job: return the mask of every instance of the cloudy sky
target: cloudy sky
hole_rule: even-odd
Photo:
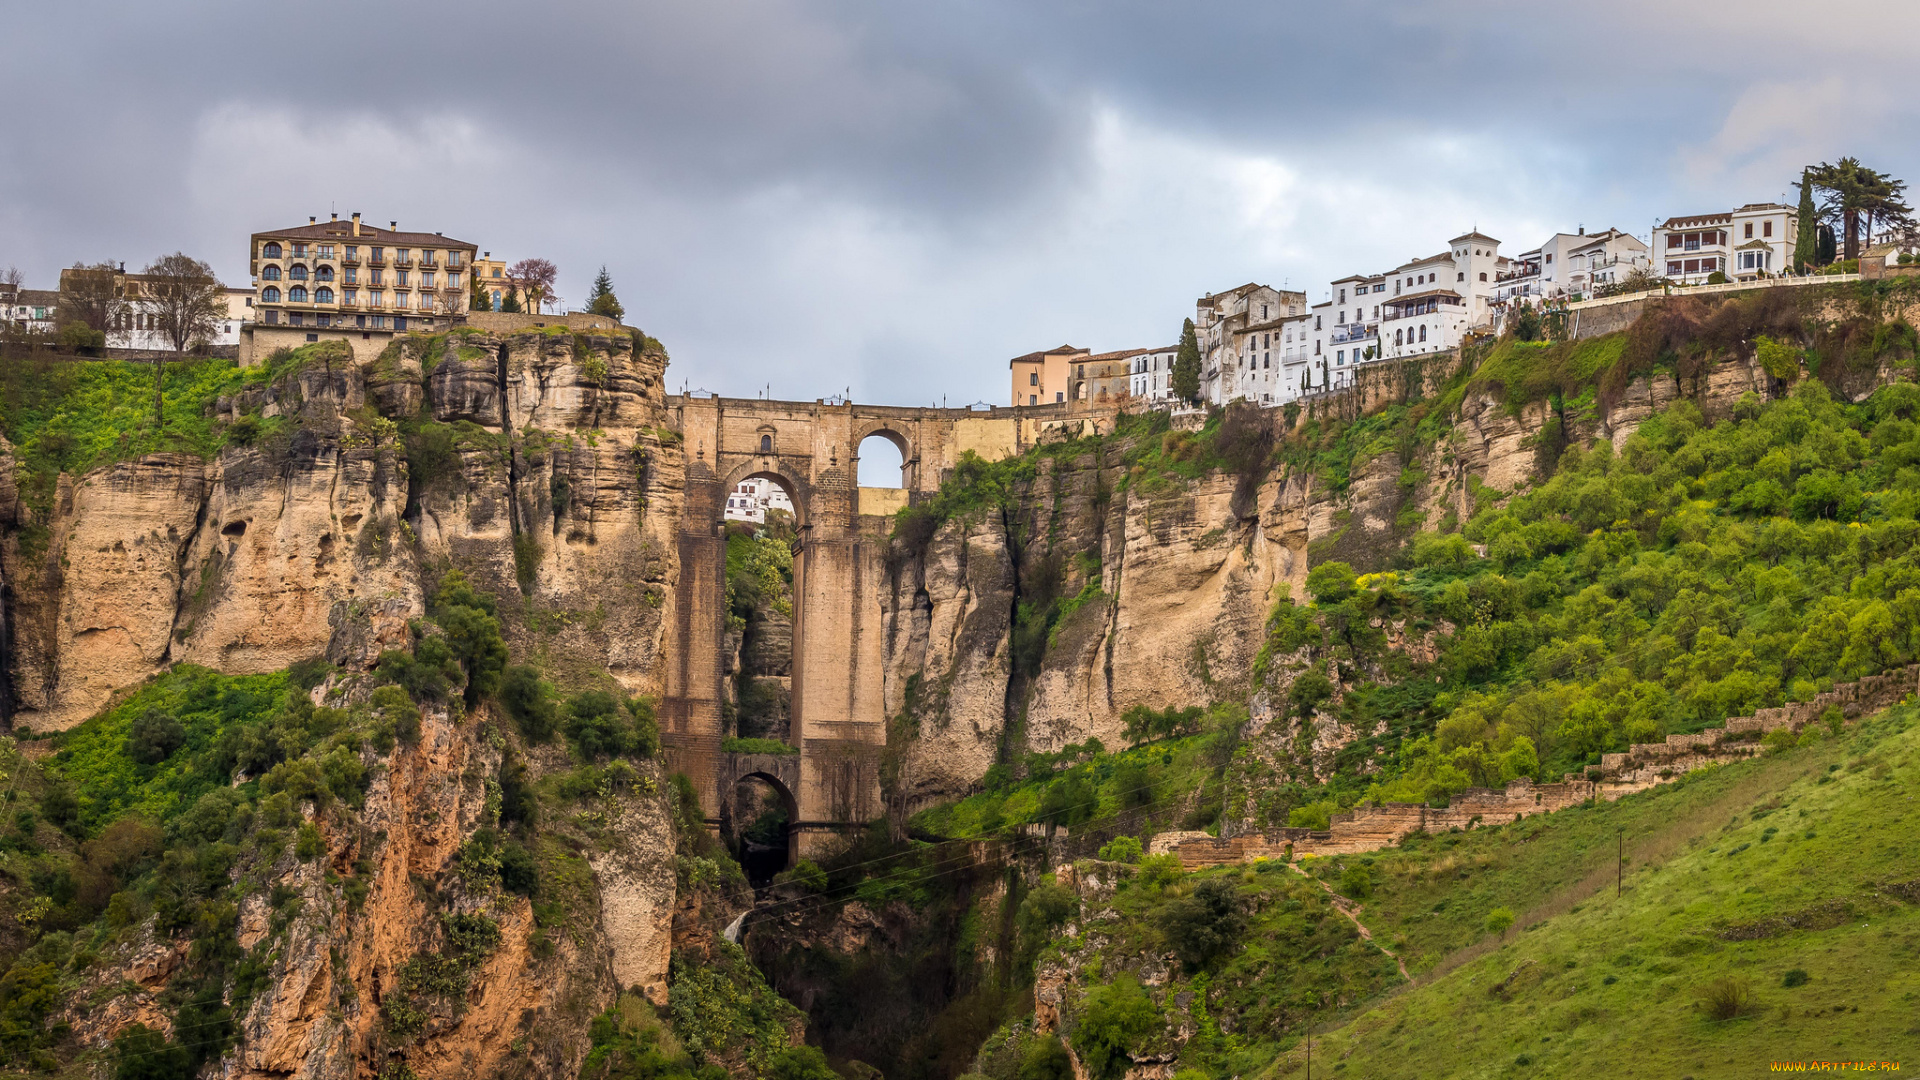
[[[1316,303],[1331,276],[1390,267],[1476,225],[1517,253],[1558,229],[1621,227],[1645,236],[1656,219],[1783,197],[1802,164],[1852,154],[1903,177],[1920,175],[1911,75],[1920,8],[1908,3],[1527,2],[1152,3],[983,0],[925,3],[789,0],[264,4],[65,1],[8,5],[0,84],[8,112],[0,142],[0,257],[42,288],[74,260],[142,262],[179,248],[209,260],[229,282],[244,283],[247,234],[335,211],[467,239],[509,260],[539,254],[561,266],[560,293],[577,304],[604,262],[633,321],[668,344],[672,386],[809,399],[848,388],[862,401],[909,404],[1003,399],[1009,356],[1065,342],[1102,350],[1170,343],[1197,296],[1252,280],[1307,288]]]

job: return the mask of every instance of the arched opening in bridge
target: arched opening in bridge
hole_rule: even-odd
[[[727,493],[724,511],[727,622],[724,660],[728,683],[723,701],[725,736],[797,746],[797,734],[792,729],[792,680],[798,597],[795,560],[799,536],[797,506],[785,480],[774,473],[754,473],[735,482]]]
[[[908,488],[906,452],[907,448],[904,439],[892,432],[880,431],[868,435],[860,443],[858,449],[858,486],[868,488]]]
[[[739,862],[751,885],[760,888],[770,884],[775,875],[794,864],[794,824],[797,818],[797,806],[792,795],[780,781],[764,773],[753,773],[739,778],[729,789],[722,792],[721,825],[722,837]]]

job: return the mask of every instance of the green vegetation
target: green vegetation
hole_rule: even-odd
[[[1588,1075],[1625,1059],[1657,1075],[1743,1076],[1770,1061],[1832,1056],[1809,1047],[1851,1045],[1883,1047],[1861,1054],[1896,1060],[1914,1037],[1913,1016],[1920,989],[1920,859],[1910,842],[1911,792],[1920,781],[1920,710],[1909,704],[1862,722],[1856,730],[1744,763],[1716,768],[1618,802],[1460,834],[1420,838],[1372,857],[1381,885],[1361,915],[1378,939],[1392,937],[1412,968],[1430,973],[1405,993],[1348,1009],[1316,1037],[1315,1059],[1345,1062],[1353,1076],[1391,1075],[1412,1059],[1436,1075],[1459,1075],[1528,1058],[1534,1069],[1560,1075]],[[1305,1075],[1297,1047],[1268,1076]],[[1624,836],[1623,890],[1615,897],[1615,844]],[[1339,860],[1313,860],[1316,873],[1325,876]],[[1504,935],[1502,911],[1521,913]]]
[[[728,753],[753,754],[798,755],[799,749],[778,739],[729,737],[722,741],[722,751]]]

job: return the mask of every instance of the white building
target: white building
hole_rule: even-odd
[[[1352,368],[1382,358],[1379,337],[1379,322],[1388,287],[1386,275],[1352,275],[1330,282],[1327,301],[1312,308],[1311,326],[1305,328],[1310,342],[1298,366],[1290,369],[1286,379],[1286,401],[1310,393],[1352,385]]]
[[[723,515],[726,520],[738,520],[764,523],[769,509],[793,513],[793,504],[785,491],[771,480],[755,477],[742,482],[729,492]]]
[[[171,351],[174,347],[172,340],[158,329],[155,313],[144,310],[137,300],[130,303],[127,311],[123,313],[109,339],[110,345],[123,348],[158,351]],[[253,319],[253,290],[222,286],[226,304],[226,317],[214,325],[206,340],[211,347],[238,346],[243,325]],[[129,282],[138,282],[142,275],[127,275]]]
[[[1171,384],[1172,370],[1178,350],[1176,345],[1138,351],[1130,358],[1129,393],[1133,399],[1146,402],[1153,407],[1166,407],[1173,401]]]
[[[16,331],[51,334],[56,329],[58,292],[51,290],[14,289],[0,285],[0,320]]]
[[[1797,216],[1794,208],[1776,203],[1755,203],[1730,212],[1670,218],[1654,228],[1652,252],[1656,265],[1668,279],[1684,284],[1703,284],[1714,272],[1724,273],[1729,280],[1754,280],[1762,276],[1790,272],[1797,233]]]
[[[1590,235],[1582,228],[1573,234],[1557,233],[1535,248],[1499,262],[1492,301],[1496,327],[1509,311],[1523,302],[1536,305],[1547,301],[1589,299],[1597,287],[1622,280],[1637,269],[1651,269],[1652,262],[1648,246],[1633,235],[1611,228]]]
[[[1274,396],[1281,381],[1276,340],[1287,319],[1306,314],[1306,293],[1250,283],[1224,293],[1211,294],[1196,301],[1195,330],[1202,357],[1201,398],[1211,406],[1243,399],[1266,404],[1278,404]]]

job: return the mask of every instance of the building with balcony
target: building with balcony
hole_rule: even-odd
[[[1171,383],[1173,366],[1178,354],[1178,345],[1132,351],[1129,362],[1129,394],[1133,399],[1155,407],[1169,407],[1174,399]]]
[[[55,332],[57,319],[58,291],[26,289],[0,283],[0,321],[6,328],[18,333],[49,334]]]
[[[1307,314],[1306,294],[1250,282],[1233,290],[1203,297],[1196,301],[1195,329],[1202,358],[1201,399],[1208,404],[1223,405],[1234,400],[1247,400],[1277,405],[1276,395],[1281,379],[1279,338],[1287,320]]]
[[[1377,335],[1383,300],[1389,286],[1386,275],[1350,275],[1330,282],[1326,301],[1313,307],[1310,326],[1305,327],[1307,346],[1286,373],[1283,400],[1350,385],[1354,367],[1382,358]]]
[[[347,340],[361,359],[376,357],[396,333],[443,330],[464,319],[477,246],[436,233],[400,232],[395,221],[385,230],[366,224],[356,212],[344,223],[335,215],[324,224],[311,217],[307,225],[253,234],[248,255],[256,320],[242,332],[240,359],[244,365],[276,348],[327,339]]]
[[[1756,203],[1728,212],[1670,218],[1654,228],[1652,254],[1656,269],[1669,279],[1682,284],[1703,284],[1717,271],[1728,279],[1747,281],[1791,271],[1798,221],[1794,208],[1779,203]]]

